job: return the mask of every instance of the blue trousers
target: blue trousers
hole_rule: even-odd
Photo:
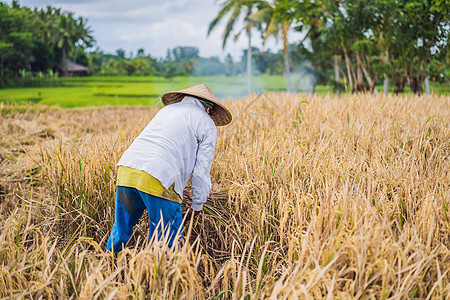
[[[123,249],[132,235],[133,228],[137,223],[145,210],[148,209],[149,221],[149,233],[151,237],[157,230],[158,239],[162,239],[163,235],[169,234],[169,241],[168,246],[171,247],[174,241],[175,236],[179,230],[180,237],[183,237],[182,210],[180,204],[175,202],[160,198],[129,187],[117,186],[116,192],[115,211],[115,221],[106,248],[117,252]],[[161,229],[164,225],[164,230]]]

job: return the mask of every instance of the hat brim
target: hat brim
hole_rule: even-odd
[[[190,93],[189,89],[179,91],[171,91],[166,93],[162,95],[161,100],[164,106],[176,103],[182,101],[185,96],[191,96],[203,101],[207,101],[213,105],[213,107],[210,112],[210,116],[213,120],[216,126],[223,126],[229,124],[232,120],[232,115],[229,111],[225,106],[221,104],[212,92],[208,89],[211,95],[210,99],[203,97],[194,91]],[[211,98],[216,98],[216,100]]]

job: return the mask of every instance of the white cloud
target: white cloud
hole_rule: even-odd
[[[208,38],[207,31],[209,24],[219,11],[221,1],[217,2],[209,0],[74,0],[21,0],[21,5],[32,7],[44,7],[48,5],[60,7],[64,10],[74,12],[76,16],[81,16],[88,19],[88,23],[97,41],[97,46],[104,51],[113,53],[119,48],[135,52],[140,48],[144,48],[146,52],[157,57],[164,57],[168,48],[173,48],[177,46],[193,46],[198,47],[202,56],[216,56],[223,57],[230,52],[235,58],[240,57],[248,42],[245,33],[235,42],[231,35],[224,50],[222,50],[222,36],[225,22],[219,23]],[[252,45],[262,49],[262,43],[255,31]],[[276,44],[272,38],[267,44],[266,48],[279,49],[282,43]],[[236,24],[236,28],[240,28],[240,24]]]

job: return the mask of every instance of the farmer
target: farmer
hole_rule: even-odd
[[[168,92],[162,95],[161,99],[164,106],[155,116],[125,152],[117,164],[118,168],[115,210],[115,221],[106,248],[117,252],[123,249],[132,234],[133,227],[141,217],[145,209],[148,209],[150,232],[151,237],[155,231],[159,239],[167,234],[170,248],[178,231],[183,236],[182,214],[181,203],[183,196],[183,191],[191,175],[192,179],[193,204],[186,212],[186,218],[196,217],[201,211],[211,188],[210,174],[217,134],[216,126],[222,126],[231,122],[232,116],[228,109],[221,104],[217,98],[204,83],[184,90]]]

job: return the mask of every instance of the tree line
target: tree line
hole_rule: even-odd
[[[252,40],[252,31],[261,34],[265,40],[271,36],[283,39],[284,67],[288,92],[290,88],[290,66],[288,33],[291,28],[303,33],[304,37],[298,46],[303,55],[310,60],[317,74],[331,65],[335,68],[335,78],[334,83],[337,88],[358,92],[367,91],[377,93],[376,86],[382,79],[386,93],[388,81],[394,86],[395,93],[401,93],[407,83],[415,94],[421,94],[423,83],[430,77],[440,82],[448,81],[449,54],[448,35],[450,27],[448,16],[450,4],[448,0],[277,0],[272,1],[256,0],[224,0],[217,16],[211,21],[208,34],[215,29],[218,23],[225,19],[226,25],[223,34],[223,46],[231,36],[238,36],[244,32],[248,38],[248,57],[251,58]],[[243,18],[245,26],[236,30],[239,18]],[[249,91],[251,91],[251,71],[248,72]],[[251,70],[251,59],[247,59],[247,70]]]
[[[222,60],[218,57],[200,57],[198,47],[184,46],[179,46],[172,49],[168,49],[165,57],[157,58],[145,53],[145,49],[141,48],[137,50],[136,54],[131,53],[127,56],[123,49],[117,49],[114,54],[106,53],[99,49],[89,53],[89,65],[94,73],[104,75],[144,75],[163,76],[167,78],[171,78],[175,76],[207,76],[220,75],[231,76],[240,75],[246,72],[247,49],[243,51],[242,57],[234,58],[229,54]],[[260,48],[252,47],[252,60],[255,64],[252,67],[252,74],[283,75],[283,56],[281,52],[263,51]],[[297,62],[296,58],[301,57],[294,54],[293,59]]]
[[[127,55],[123,49],[117,49],[115,53],[106,53],[99,48],[89,51],[95,44],[95,40],[86,19],[80,17],[76,18],[73,13],[49,6],[42,9],[31,9],[20,5],[18,1],[13,1],[11,6],[0,1],[0,86],[6,86],[38,84],[42,83],[33,79],[44,79],[48,77],[56,77],[64,71],[64,64],[67,59],[82,65],[88,66],[92,74],[109,75],[145,75],[162,76],[169,78],[176,76],[199,76],[220,75],[233,76],[246,72],[246,49],[241,58],[235,59],[229,55],[222,60],[217,57],[200,57],[198,47],[188,47],[180,46],[173,49],[168,49],[165,57],[157,58],[145,53],[145,48],[138,49],[135,55]],[[279,52],[263,51],[253,46],[252,50],[253,72],[259,74],[283,75],[283,55]]]
[[[84,17],[75,18],[73,13],[49,6],[43,9],[32,9],[20,6],[19,2],[14,0],[10,6],[0,1],[0,86],[6,85],[15,78],[25,76],[30,73],[38,73],[52,76],[64,68],[63,63],[68,58],[87,64],[88,57],[84,50],[92,46],[95,41]]]
[[[223,47],[232,37],[235,41],[242,33],[248,37],[248,47],[236,61],[229,55],[222,61],[217,57],[201,58],[197,47],[179,47],[168,49],[165,57],[157,58],[145,53],[145,49],[138,49],[135,55],[127,55],[123,49],[119,49],[113,54],[98,49],[88,52],[95,42],[92,32],[83,17],[75,18],[72,13],[48,6],[44,9],[32,9],[20,6],[16,0],[10,6],[0,1],[0,86],[4,86],[9,79],[22,78],[28,74],[39,74],[45,76],[52,76],[62,69],[66,58],[89,67],[92,73],[107,75],[151,75],[168,77],[194,75],[234,75],[247,73],[248,89],[251,93],[251,78],[254,73],[285,75],[287,90],[292,91],[291,74],[298,66],[308,61],[306,71],[314,74],[317,83],[333,85],[337,90],[378,92],[376,86],[383,83],[386,93],[388,84],[392,85],[395,93],[401,93],[407,84],[416,95],[422,93],[423,83],[429,79],[448,84],[450,55],[448,40],[450,26],[448,18],[448,0],[300,0],[226,0],[221,3],[217,16],[210,21],[208,36],[221,21],[226,23],[223,39]],[[282,40],[283,49],[277,52],[264,51],[265,43],[271,37]],[[301,32],[303,37],[300,41],[289,41],[288,32],[293,30]],[[260,35],[264,43],[259,48],[252,44],[254,34]]]

